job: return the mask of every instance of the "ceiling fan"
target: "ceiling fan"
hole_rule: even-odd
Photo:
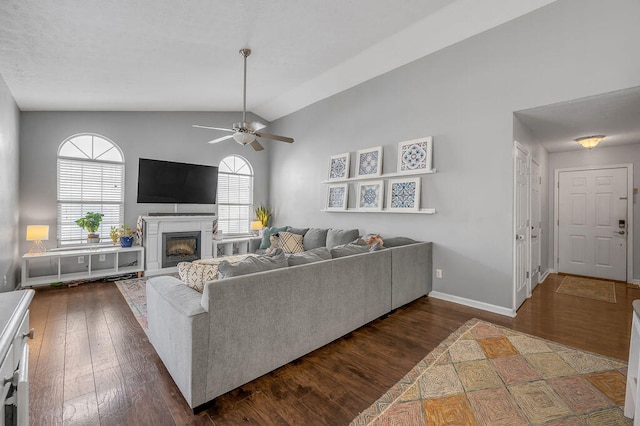
[[[243,111],[242,122],[234,123],[232,129],[214,127],[199,125],[193,125],[193,127],[207,129],[224,131],[234,133],[229,135],[207,142],[211,144],[221,142],[232,138],[241,145],[245,145],[250,144],[254,150],[259,151],[264,149],[262,145],[258,142],[257,137],[275,140],[289,143],[293,143],[294,139],[287,137],[259,132],[266,126],[258,121],[249,123],[246,120],[246,89],[247,67],[247,58],[251,53],[251,49],[241,49],[239,52],[244,59],[244,74],[243,97]]]

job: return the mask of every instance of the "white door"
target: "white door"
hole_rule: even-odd
[[[558,271],[566,273],[622,281],[626,281],[627,239],[627,168],[610,168],[578,171],[558,172],[558,246]]]
[[[541,187],[542,187],[540,166],[535,160],[531,160],[531,165],[531,246],[530,250],[531,254],[531,264],[530,268],[531,274],[531,289],[535,288],[540,281],[541,263],[541,239],[542,235],[541,220]]]
[[[517,309],[530,294],[530,285],[528,268],[530,263],[530,259],[528,251],[529,245],[529,219],[530,211],[529,196],[529,181],[530,177],[529,166],[529,154],[527,150],[519,144],[515,143],[514,166],[514,179],[515,183],[514,190],[514,240],[514,271],[515,291],[514,308]]]

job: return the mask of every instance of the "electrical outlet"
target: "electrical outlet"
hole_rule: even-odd
[[[436,278],[443,278],[443,273],[442,269],[436,269]]]
[[[105,254],[104,254],[100,254],[99,257],[99,261],[103,262],[104,260],[105,262],[106,256]]]
[[[84,262],[84,256],[78,256],[78,264],[83,264]]]

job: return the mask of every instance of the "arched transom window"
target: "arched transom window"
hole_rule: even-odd
[[[252,218],[253,190],[253,183],[254,177],[253,170],[249,162],[245,159],[237,155],[233,155],[223,159],[220,163],[219,168],[217,196],[218,206],[218,227],[226,235],[233,235],[246,234],[250,232],[249,226]]]
[[[105,214],[98,232],[102,241],[109,241],[110,226],[118,226],[123,223],[124,215],[124,155],[116,144],[105,137],[95,134],[81,134],[70,137],[60,145],[57,158],[57,233],[58,245],[86,243],[87,231],[74,223],[88,212],[99,212]]]

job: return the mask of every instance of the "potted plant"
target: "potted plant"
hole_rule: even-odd
[[[120,241],[122,247],[132,247],[133,239],[135,235],[135,231],[127,225],[123,224],[118,229],[118,233]]]
[[[102,221],[103,215],[102,213],[98,213],[88,212],[85,216],[77,220],[76,219],[76,224],[80,227],[87,230],[89,233],[87,237],[87,241],[89,244],[96,243],[100,243],[100,236],[96,232],[99,228]]]
[[[113,245],[114,245],[118,244],[119,240],[119,228],[116,226],[111,226],[110,231],[110,237],[112,241]]]
[[[267,208],[263,206],[259,206],[259,207],[255,209],[255,212],[257,220],[261,222],[264,229],[265,228],[266,228],[271,217],[271,213],[270,212]]]

